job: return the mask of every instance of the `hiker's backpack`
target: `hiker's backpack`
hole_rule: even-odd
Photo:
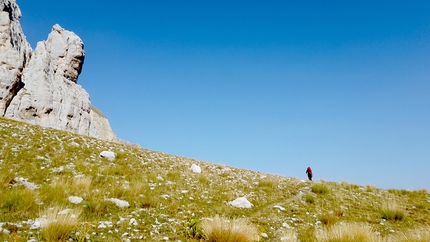
[[[307,169],[307,171],[311,176],[312,174],[312,170],[309,166]]]

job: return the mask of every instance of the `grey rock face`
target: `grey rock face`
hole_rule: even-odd
[[[124,141],[120,140],[114,133],[112,130],[108,120],[102,113],[93,106],[91,108],[90,115],[91,119],[94,124],[96,130],[100,136],[100,139],[105,140],[112,141],[120,143],[124,143]]]
[[[90,113],[91,105],[89,95],[81,86],[76,83],[82,67],[84,59],[83,43],[79,37],[73,33],[65,30],[58,25],[55,25],[50,33],[47,41],[39,42],[28,64],[23,72],[22,79],[23,86],[11,102],[5,113],[5,117],[28,122],[46,127],[61,129],[99,138],[99,136],[91,120]]]
[[[9,118],[43,126],[64,130],[116,142],[121,142],[112,131],[106,118],[100,112],[96,113],[92,111],[89,94],[77,83],[84,61],[85,54],[83,41],[75,34],[62,28],[57,23],[53,28],[46,41],[39,42],[33,53],[22,31],[19,21],[21,13],[14,0],[0,0],[0,115]]]
[[[20,81],[24,67],[26,66],[31,54],[31,48],[24,35],[19,20],[21,17],[21,12],[14,0],[0,0],[0,115],[4,115],[6,108],[9,104],[20,88]]]

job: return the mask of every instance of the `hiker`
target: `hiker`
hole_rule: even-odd
[[[306,173],[308,174],[308,178],[311,182],[312,181],[312,177],[313,175],[312,170],[309,166],[306,171]]]

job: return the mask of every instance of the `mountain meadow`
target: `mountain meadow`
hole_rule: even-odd
[[[380,189],[371,185],[361,186],[345,182],[309,181],[210,163],[188,158],[145,149],[137,146],[104,141],[90,137],[16,121],[0,117],[0,241],[170,241],[238,241],[430,241],[430,194],[425,190],[410,190]]]

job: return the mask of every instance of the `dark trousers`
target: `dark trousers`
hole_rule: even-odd
[[[312,174],[308,173],[308,178],[311,182],[312,180]]]

